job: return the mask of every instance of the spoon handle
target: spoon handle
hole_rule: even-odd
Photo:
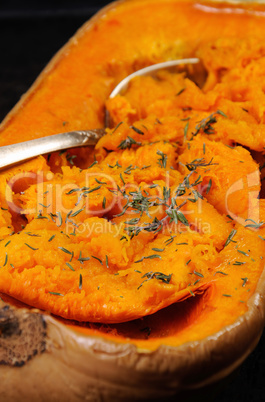
[[[96,130],[75,131],[58,134],[40,138],[20,143],[0,147],[0,169],[31,158],[40,155],[60,150],[84,146],[95,145],[98,141],[105,133],[105,129],[94,129]]]

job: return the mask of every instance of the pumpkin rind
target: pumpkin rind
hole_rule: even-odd
[[[222,378],[229,374],[243,361],[256,345],[262,333],[264,322],[264,310],[265,274],[263,273],[247,304],[247,311],[234,321],[217,332],[197,340],[188,341],[178,346],[172,346],[160,340],[157,345],[144,348],[147,342],[140,343],[120,337],[109,336],[99,332],[83,331],[72,325],[68,326],[52,317],[37,311],[13,307],[8,309],[3,304],[0,325],[1,334],[0,343],[0,353],[12,345],[6,346],[5,337],[7,332],[15,344],[20,342],[17,330],[12,329],[11,322],[26,322],[31,316],[41,334],[39,342],[33,353],[22,359],[20,364],[16,364],[17,357],[8,361],[6,353],[0,359],[3,382],[0,396],[5,400],[42,400],[48,395],[50,400],[58,401],[65,399],[75,401],[86,399],[91,401],[106,400],[126,400],[163,398],[174,395],[182,390],[199,388]],[[88,23],[56,56],[26,95],[6,118],[1,127],[3,133],[0,141],[1,145],[11,141],[12,130],[16,130],[16,124],[22,124],[19,117],[21,109],[26,107],[30,100],[45,88],[45,80],[52,75],[71,47],[76,45],[85,32],[96,30],[100,21],[111,19],[117,10],[129,11],[138,1],[115,3],[105,9]],[[103,114],[102,105],[109,91],[122,76],[127,74],[133,66],[127,65],[127,69],[118,72],[111,84],[103,82],[98,102],[91,113],[89,124],[92,128],[102,125]],[[59,122],[53,122],[43,129],[38,131],[38,136],[52,134],[59,126]],[[32,373],[37,373],[42,378],[47,378],[44,383],[32,385]],[[31,139],[39,121],[32,123],[32,131],[27,139]],[[77,120],[75,129],[86,118],[84,111],[79,123]],[[27,326],[22,332],[22,336],[28,333]],[[77,118],[79,111],[74,110]],[[153,2],[146,0],[146,5]],[[145,64],[146,59],[139,62]],[[172,1],[167,3],[177,3]]]
[[[79,401],[85,397],[92,401],[104,400],[109,401],[114,400],[150,400],[174,396],[178,392],[197,389],[217,381],[228,375],[239,366],[255,347],[259,340],[263,330],[264,314],[264,301],[261,295],[265,290],[263,273],[255,293],[249,301],[249,309],[247,313],[239,318],[231,325],[226,327],[221,331],[200,341],[187,343],[176,348],[162,345],[154,351],[139,350],[136,346],[107,340],[100,336],[87,336],[66,327],[55,319],[46,315],[42,315],[46,329],[45,343],[47,349],[42,353],[38,354],[18,369],[9,365],[0,365],[3,381],[1,396],[7,400],[42,400],[43,396],[55,401],[59,400]],[[21,308],[11,312],[22,321],[29,315],[28,310]],[[32,387],[32,373],[43,379],[42,383]],[[9,328],[8,319],[5,325]],[[3,344],[2,340],[0,346],[2,350]]]

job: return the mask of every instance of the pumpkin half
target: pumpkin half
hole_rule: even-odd
[[[257,344],[264,326],[264,307],[265,209],[263,180],[265,137],[264,133],[265,49],[263,42],[265,6],[261,4],[236,4],[171,0],[132,0],[112,3],[83,26],[52,60],[14,109],[7,115],[0,128],[0,146],[68,131],[103,127],[106,107],[113,123],[95,147],[45,155],[0,172],[0,291],[1,295],[0,344],[1,400],[68,401],[156,400],[206,386],[226,377],[247,357]],[[133,71],[157,62],[198,56],[200,64],[135,79],[124,93],[112,99],[107,99],[115,85]],[[32,382],[37,374],[42,381]]]

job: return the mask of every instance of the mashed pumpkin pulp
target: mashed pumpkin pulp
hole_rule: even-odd
[[[0,291],[28,304],[48,311],[64,318],[88,322],[119,323],[143,317],[170,305],[204,293],[212,288],[216,294],[216,303],[219,298],[236,300],[242,313],[263,267],[265,224],[264,202],[260,197],[261,188],[260,165],[256,162],[257,153],[262,161],[265,144],[264,125],[264,97],[263,78],[265,51],[257,40],[247,39],[241,42],[221,40],[201,45],[197,52],[207,71],[207,79],[202,89],[182,73],[160,73],[156,79],[149,77],[136,78],[123,96],[119,96],[105,102],[114,124],[91,152],[85,167],[83,160],[81,170],[78,152],[72,151],[50,155],[1,173]]]

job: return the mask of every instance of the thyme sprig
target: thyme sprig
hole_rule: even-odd
[[[205,161],[205,158],[197,158],[199,159],[195,159],[191,162],[186,164],[186,166],[190,172],[191,171],[195,170],[199,167],[206,167],[216,165],[218,165],[218,163],[213,163],[213,158],[208,162]]]
[[[157,164],[158,162],[158,165],[162,168],[166,168],[167,164],[167,158],[168,160],[167,154],[163,153],[163,152],[159,150],[155,153],[161,157],[159,158]]]
[[[131,145],[138,145],[138,146],[142,145],[141,142],[139,142],[135,141],[132,137],[128,136],[127,136],[125,140],[121,141],[121,142],[118,146],[118,148],[123,150],[125,149],[129,149],[133,146]]]
[[[144,231],[148,232],[157,233],[162,230],[163,226],[163,221],[158,219],[156,216],[151,223],[144,223],[140,226],[134,225],[135,226],[130,226],[125,228],[126,233],[132,238],[135,236],[137,236],[140,232]]]
[[[149,271],[151,272],[146,273],[141,277],[143,278],[147,278],[139,285],[137,289],[140,289],[143,285],[146,282],[150,280],[155,279],[162,281],[164,283],[169,284],[172,277],[172,274],[167,275],[163,273],[159,272],[155,272]]]
[[[148,194],[146,191],[144,195],[141,189],[140,187],[138,191],[130,191],[128,194],[124,192],[122,192],[123,197],[126,199],[126,203],[123,208],[122,212],[115,216],[120,216],[124,215],[129,208],[133,210],[135,212],[139,212],[141,217],[145,211],[148,217],[151,217],[149,213],[149,209],[150,207],[159,205],[156,200],[151,200],[151,198]]]
[[[161,259],[161,256],[157,254],[153,254],[153,255],[143,257],[139,260],[135,261],[135,263],[137,263],[141,262],[145,259],[153,259],[157,258]]]
[[[217,121],[216,115],[222,115],[223,117],[227,117],[222,111],[218,110],[217,111],[211,114],[207,117],[203,119],[196,125],[194,134],[193,132],[192,135],[192,139],[195,135],[196,136],[201,132],[206,133],[204,134],[210,135],[215,133],[214,127],[213,126]]]
[[[183,182],[179,184],[175,193],[175,196],[171,197],[169,205],[168,201],[170,197],[170,190],[165,187],[163,189],[163,199],[156,197],[158,199],[150,201],[150,197],[144,196],[141,191],[139,192],[134,192],[128,193],[134,198],[130,201],[128,200],[122,211],[118,216],[123,215],[129,207],[141,213],[141,217],[144,211],[150,218],[150,215],[147,210],[152,206],[164,205],[166,208],[165,210],[166,216],[159,220],[156,216],[151,223],[143,223],[141,226],[136,224],[140,222],[130,223],[130,227],[126,227],[125,230],[131,237],[138,235],[141,231],[145,231],[157,233],[161,230],[165,222],[170,218],[169,224],[173,222],[177,224],[180,222],[187,226],[190,224],[181,209],[185,205],[187,201],[185,201],[178,205],[177,202],[178,197],[182,196],[190,189],[192,189],[190,193],[194,195],[194,199],[190,199],[190,201],[195,202],[200,198],[204,198],[202,196],[194,187],[201,183],[201,176],[198,176],[192,184],[190,180],[191,175],[196,171],[192,170],[188,175],[184,177]],[[122,194],[126,197],[127,195]]]
[[[246,228],[251,228],[258,229],[264,225],[265,223],[265,222],[261,221],[262,222],[258,223],[251,219],[246,219],[245,222],[249,221],[253,223],[245,225]]]

